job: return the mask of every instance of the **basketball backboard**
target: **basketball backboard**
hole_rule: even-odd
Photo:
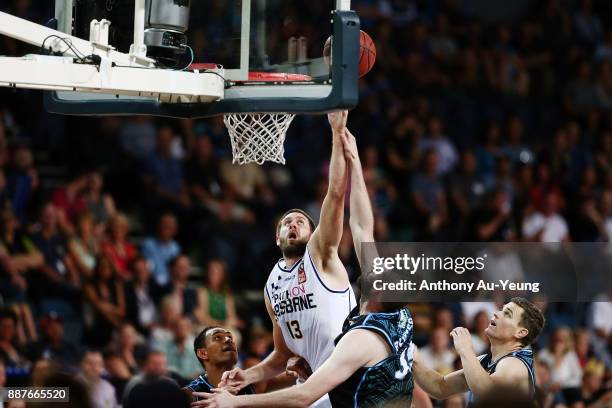
[[[224,0],[196,1],[182,0],[181,19],[188,22],[185,52],[173,69],[189,69],[197,66],[201,72],[207,72],[202,63],[218,67],[225,83],[222,99],[208,103],[166,103],[155,97],[57,91],[47,91],[45,99],[47,110],[56,113],[78,115],[122,115],[144,114],[179,117],[204,117],[226,113],[261,112],[315,113],[355,107],[357,100],[357,66],[359,47],[359,20],[356,14],[348,9],[348,1],[246,0]],[[89,21],[79,23],[79,19],[84,20],[105,18],[111,20],[109,43],[122,52],[128,52],[125,30],[129,29],[134,13],[124,2],[75,2],[74,7],[71,0],[56,0],[57,29],[83,38],[88,35]],[[252,81],[252,72],[302,74],[299,80]],[[157,24],[164,13],[151,7],[152,0],[147,0],[147,23]],[[333,38],[331,67],[323,59],[323,45],[331,34]],[[114,10],[112,5],[122,3],[125,8]],[[78,9],[87,3],[88,10]],[[185,7],[189,11],[186,18],[184,13]],[[190,65],[192,51],[194,65]],[[168,28],[162,23],[157,26]]]

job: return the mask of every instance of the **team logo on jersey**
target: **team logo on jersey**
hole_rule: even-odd
[[[304,262],[302,261],[299,266],[298,271],[298,284],[302,284],[302,283],[306,282],[307,278],[304,268]]]
[[[280,285],[278,284],[273,283],[275,282],[271,282],[272,293],[273,292],[274,292],[280,288]],[[281,280],[281,276],[278,276],[278,280]]]

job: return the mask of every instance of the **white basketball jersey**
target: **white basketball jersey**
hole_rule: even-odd
[[[342,331],[343,323],[356,303],[355,296],[350,285],[343,291],[332,290],[326,286],[314,265],[308,249],[306,249],[304,256],[290,268],[285,268],[283,258],[274,266],[267,281],[265,290],[278,324],[282,331],[285,342],[288,347],[293,353],[306,359],[314,372],[327,360],[334,348],[334,340]],[[332,407],[325,395],[325,399],[318,400],[312,407]]]

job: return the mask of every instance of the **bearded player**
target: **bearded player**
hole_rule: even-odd
[[[329,168],[329,187],[321,208],[319,225],[315,228],[314,222],[304,211],[297,209],[287,211],[278,222],[276,230],[276,242],[284,255],[271,271],[264,290],[267,310],[273,322],[274,350],[264,361],[246,370],[235,369],[223,374],[220,386],[241,387],[270,379],[285,371],[288,359],[295,355],[303,357],[315,372],[333,352],[335,338],[341,333],[344,321],[356,303],[346,270],[338,256],[338,247],[343,231],[344,205],[347,180],[347,167],[341,138],[344,134],[348,113],[344,111],[329,114],[328,119],[332,129],[332,150]],[[321,407],[330,407],[329,398],[325,395],[312,406]]]
[[[409,407],[413,394],[413,379],[410,371],[414,347],[411,347],[413,322],[408,310],[401,304],[384,303],[362,299],[360,308],[355,308],[355,317],[347,320],[340,335],[336,340],[336,347],[328,360],[303,384],[272,393],[255,396],[233,396],[223,390],[214,390],[216,394],[196,393],[202,400],[192,406],[223,408],[238,407],[304,407],[328,392],[333,408],[354,407]],[[346,159],[351,170],[350,224],[356,251],[361,264],[361,246],[363,242],[373,242],[373,216],[354,137],[347,130],[343,138]],[[431,407],[430,399],[422,392],[415,394],[415,407]]]

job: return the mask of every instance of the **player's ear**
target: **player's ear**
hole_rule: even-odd
[[[276,243],[277,247],[280,247],[280,238],[278,234],[276,236]]]
[[[529,330],[525,328],[519,327],[516,333],[515,334],[515,338],[516,336],[517,340],[521,341],[529,334]]]
[[[196,354],[199,359],[206,361],[208,360],[208,354],[206,350],[207,349],[201,348],[199,349],[197,349]]]

